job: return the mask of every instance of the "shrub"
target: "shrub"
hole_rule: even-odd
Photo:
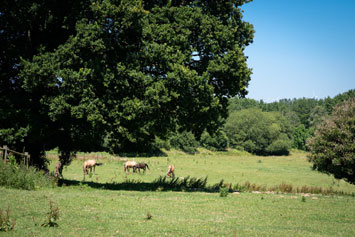
[[[229,144],[229,140],[224,131],[220,130],[215,134],[211,135],[206,131],[202,134],[200,141],[200,145],[205,148],[212,151],[224,151],[228,148]]]
[[[355,184],[355,148],[354,144],[355,136],[355,99],[353,98],[336,107],[335,108],[332,114],[329,118],[324,119],[323,123],[317,128],[313,137],[306,142],[310,151],[309,161],[313,163],[313,169],[325,173],[334,175],[335,178],[340,179],[344,178],[349,183]]]
[[[220,197],[227,197],[229,193],[229,188],[227,187],[221,187],[219,191]]]
[[[290,140],[286,139],[279,138],[271,143],[266,149],[267,153],[277,155],[289,155],[289,149],[291,148],[291,144]]]
[[[31,167],[28,168],[24,166],[12,165],[5,164],[2,162],[0,162],[0,186],[5,186],[5,187],[21,189],[28,190],[33,190],[39,187],[52,187],[56,182],[55,176],[45,175],[42,171],[38,171]]]
[[[187,153],[193,154],[197,152],[197,147],[198,149],[199,144],[196,140],[194,136],[191,132],[189,132],[183,131],[185,132],[178,133],[173,136],[170,138],[170,142],[171,146],[175,148],[183,151]]]

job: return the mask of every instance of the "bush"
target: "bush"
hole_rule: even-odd
[[[221,187],[219,191],[220,197],[227,197],[229,193],[229,188],[227,187]]]
[[[291,147],[291,141],[286,138],[281,136],[281,137],[270,144],[266,149],[266,150],[269,154],[278,155],[289,155],[289,150]]]
[[[187,153],[193,154],[197,152],[197,147],[198,149],[199,144],[196,140],[194,136],[191,132],[189,132],[183,131],[185,132],[175,134],[175,135],[170,138],[170,144],[173,148],[181,150]]]
[[[206,130],[202,135],[200,141],[200,145],[205,148],[212,151],[224,151],[228,148],[229,144],[229,140],[224,131],[221,130],[211,136]]]
[[[24,166],[5,164],[0,160],[0,186],[5,186],[5,187],[21,189],[28,190],[34,190],[38,187],[52,187],[55,183],[56,179],[52,176],[45,176],[42,171],[37,171],[32,167],[28,168]]]
[[[317,128],[313,137],[306,142],[310,151],[309,161],[313,163],[313,169],[325,173],[334,175],[335,178],[340,179],[344,178],[349,183],[355,184],[355,148],[354,144],[355,136],[355,99],[351,99],[336,107],[330,117],[325,119],[321,125]]]
[[[172,149],[171,148],[170,141],[168,140],[164,140],[158,137],[156,137],[153,146],[157,147],[159,149],[163,149],[161,148],[168,150]]]

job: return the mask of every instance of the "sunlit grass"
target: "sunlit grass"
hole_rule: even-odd
[[[337,180],[332,177],[312,170],[311,165],[307,160],[307,153],[296,151],[292,152],[290,156],[254,156],[238,151],[232,150],[228,152],[210,152],[206,150],[200,150],[200,154],[190,155],[177,151],[165,151],[168,156],[156,157],[117,157],[107,154],[78,154],[79,159],[73,161],[70,166],[64,168],[63,173],[65,179],[78,180],[80,181],[84,179],[82,168],[83,159],[97,159],[105,165],[96,168],[95,175],[85,177],[85,181],[91,181],[101,183],[123,182],[128,179],[146,182],[151,182],[160,176],[165,176],[169,165],[174,164],[176,171],[176,176],[181,177],[187,176],[201,178],[208,177],[208,184],[211,185],[219,182],[223,179],[225,183],[239,184],[243,184],[247,181],[262,186],[270,187],[284,183],[293,185],[295,187],[307,186],[311,187],[315,186],[325,189],[331,188],[336,191],[340,191],[348,193],[355,193],[355,186],[347,183],[341,180]],[[126,159],[149,163],[150,170],[136,174],[130,172],[126,174],[123,170],[123,164]],[[56,161],[54,157],[49,169],[54,170]]]
[[[213,185],[223,179],[225,183],[240,184],[247,182],[270,187],[281,184],[285,188],[298,186],[331,188],[350,194],[355,192],[355,186],[341,181],[336,181],[331,177],[311,170],[311,164],[307,162],[306,153],[296,152],[286,157],[260,157],[233,150],[227,152],[215,153],[200,149],[200,153],[194,156],[175,151],[166,152],[167,156],[161,157],[135,157],[135,161],[143,161],[149,164],[150,170],[139,174],[123,173],[123,160],[134,158],[124,157],[115,157],[108,154],[79,154],[79,158],[63,170],[65,181],[61,187],[40,189],[33,191],[0,188],[0,209],[11,209],[11,218],[16,218],[15,230],[0,234],[4,236],[179,236],[355,236],[355,197],[351,195],[331,195],[272,192],[248,192],[230,193],[222,198],[219,192],[209,192],[205,190],[194,190],[166,191],[163,187],[153,190],[148,188],[158,177],[166,175],[168,164],[175,164],[177,178],[189,176],[199,178],[208,177],[208,185]],[[98,159],[105,165],[97,167],[95,175],[83,177],[82,160],[90,158]],[[58,227],[45,227],[41,226],[46,220],[51,201],[59,210],[59,218],[56,222]],[[57,159],[53,152],[50,170],[54,170]],[[122,188],[125,181],[134,191]]]

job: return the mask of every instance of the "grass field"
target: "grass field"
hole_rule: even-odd
[[[312,171],[304,153],[295,153],[286,157],[265,157],[253,156],[235,151],[223,153],[212,153],[204,150],[193,156],[177,152],[168,152],[166,157],[137,157],[133,160],[148,162],[150,169],[144,174],[123,173],[123,158],[113,157],[106,154],[79,154],[79,158],[62,172],[67,183],[61,187],[28,191],[0,188],[0,208],[3,210],[10,206],[10,217],[16,217],[16,225],[14,231],[0,232],[3,236],[355,236],[355,195],[325,195],[288,193],[243,192],[236,194],[231,193],[226,197],[220,197],[219,192],[199,192],[152,191],[134,191],[135,182],[150,183],[161,175],[165,175],[169,164],[175,164],[177,177],[208,177],[208,185],[216,184],[223,178],[225,182],[235,184],[248,182],[269,187],[285,183],[295,186],[317,186],[325,189],[330,187],[334,190],[348,194],[355,193],[355,186],[341,181],[335,181],[332,177]],[[96,175],[87,176],[83,182],[82,159],[96,158],[105,164],[96,168]],[[59,208],[60,217],[56,227],[42,227],[49,209],[50,200]],[[133,191],[123,188],[105,189],[103,183],[112,183],[119,184],[128,180],[132,183]],[[53,171],[56,161],[54,157],[50,167]]]

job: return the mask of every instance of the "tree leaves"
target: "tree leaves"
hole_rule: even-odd
[[[253,40],[253,27],[243,21],[240,7],[245,1],[171,1],[167,3],[163,1],[86,1],[76,3],[65,1],[66,9],[61,1],[44,1],[40,3],[19,5],[19,9],[11,8],[6,5],[0,18],[8,26],[0,35],[23,36],[19,42],[10,42],[11,37],[1,40],[16,47],[23,48],[30,47],[25,52],[15,51],[11,56],[9,50],[1,58],[1,62],[7,62],[9,71],[6,80],[11,80],[8,75],[14,74],[19,87],[13,89],[26,95],[26,106],[20,106],[22,111],[28,118],[24,124],[29,123],[29,136],[37,136],[36,143],[37,151],[57,147],[64,152],[103,149],[113,152],[126,151],[143,151],[149,149],[156,136],[165,138],[177,129],[192,131],[198,138],[206,128],[210,131],[216,130],[227,115],[227,97],[244,96],[250,77],[251,71],[247,66],[243,50]],[[26,19],[19,17],[18,25],[26,23],[22,29],[9,28],[14,17],[7,17],[9,13],[25,12],[31,10],[32,18]],[[15,61],[19,66],[16,71],[12,70]],[[15,106],[19,105],[12,101]]]

